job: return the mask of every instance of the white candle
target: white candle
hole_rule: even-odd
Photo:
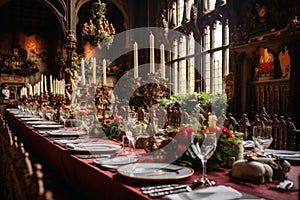
[[[30,83],[29,88],[29,95],[33,95],[32,86]]]
[[[93,76],[93,83],[95,83],[95,85],[97,81],[96,80],[96,58],[92,58],[92,62]]]
[[[154,62],[155,64],[154,58],[155,60],[154,53],[154,36],[151,31],[149,38],[150,42],[150,73],[155,73],[155,67]]]
[[[134,77],[135,79],[138,78],[138,46],[136,42],[133,44],[134,56]]]
[[[85,85],[85,71],[84,60],[82,57],[81,62],[81,68],[82,76],[81,74],[82,85]]]
[[[63,84],[62,90],[62,94],[65,95],[65,81],[66,80],[62,79],[62,86]]]
[[[216,123],[217,119],[216,114],[215,116],[212,112],[209,116],[208,123],[209,121],[209,126],[216,127]]]
[[[45,74],[44,78],[44,82],[45,92],[49,91],[47,89],[47,76]]]
[[[107,60],[103,59],[103,85],[106,85],[106,61]]]
[[[57,78],[56,83],[56,87],[57,89],[56,90],[57,94],[60,94],[60,89],[59,80]]]
[[[50,75],[50,92],[53,93],[53,84],[52,75]]]
[[[61,79],[59,82],[59,92],[60,90],[59,94],[63,94],[63,84]]]
[[[165,79],[165,57],[164,46],[162,43],[160,46],[160,50],[161,64],[161,71],[160,69],[161,74],[161,78],[164,79]]]
[[[37,93],[39,96],[41,91],[40,90],[40,82],[37,86]]]
[[[43,93],[44,92],[43,88],[44,90],[43,85],[43,80],[44,82],[43,78],[43,74],[41,74],[40,87],[40,92]]]

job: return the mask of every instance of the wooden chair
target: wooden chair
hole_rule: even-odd
[[[43,175],[41,171],[41,165],[35,165],[35,168],[33,169],[31,161],[29,157],[29,153],[25,151],[24,144],[19,141],[17,136],[14,136],[9,127],[5,122],[5,121],[0,115],[0,139],[1,145],[0,149],[1,153],[0,159],[1,165],[0,198],[2,199],[25,200],[31,199],[38,200],[54,200],[53,196],[52,191],[45,191],[43,183]]]

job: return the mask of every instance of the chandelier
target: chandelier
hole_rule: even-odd
[[[93,19],[90,19],[89,22],[84,23],[83,29],[82,32],[82,40],[84,44],[89,43],[96,47],[100,48],[105,47],[109,48],[113,41],[113,36],[115,33],[115,29],[112,23],[109,23],[105,16],[106,10],[106,4],[101,2],[101,0],[99,0],[99,1],[92,4],[92,13]]]

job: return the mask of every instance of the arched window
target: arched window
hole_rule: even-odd
[[[208,24],[204,27],[199,41],[194,40],[193,31],[188,35],[177,38],[174,39],[172,45],[172,53],[170,61],[173,70],[172,77],[172,91],[176,93],[192,93],[196,91],[204,91],[210,93],[224,93],[223,78],[229,71],[229,34],[228,21],[222,18],[222,14],[218,14],[213,24]],[[183,17],[184,10],[189,11],[194,2],[193,0],[175,0],[172,5],[173,15],[176,14],[176,29],[181,25]],[[221,6],[227,1],[203,0],[207,7],[207,9],[211,11],[215,9],[217,5]],[[185,20],[189,20],[188,15],[187,14]],[[196,46],[196,42],[200,44]]]
[[[227,23],[221,23],[220,21],[216,21],[213,25],[213,27],[207,26],[204,29],[202,39],[203,46],[202,59],[202,65],[204,81],[204,86],[203,90],[210,93],[224,93],[223,82],[223,78],[225,74],[228,74],[229,68],[228,64],[229,62],[229,42],[228,37],[229,31]]]

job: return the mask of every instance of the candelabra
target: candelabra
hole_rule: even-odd
[[[133,83],[132,88],[134,90],[133,97],[139,99],[140,102],[138,103],[144,108],[146,112],[149,112],[149,110],[153,105],[158,104],[161,98],[166,97],[171,93],[167,87],[167,81],[169,80],[160,77],[158,73],[149,73],[148,76],[149,82],[140,87],[142,81],[140,77],[133,79]]]

